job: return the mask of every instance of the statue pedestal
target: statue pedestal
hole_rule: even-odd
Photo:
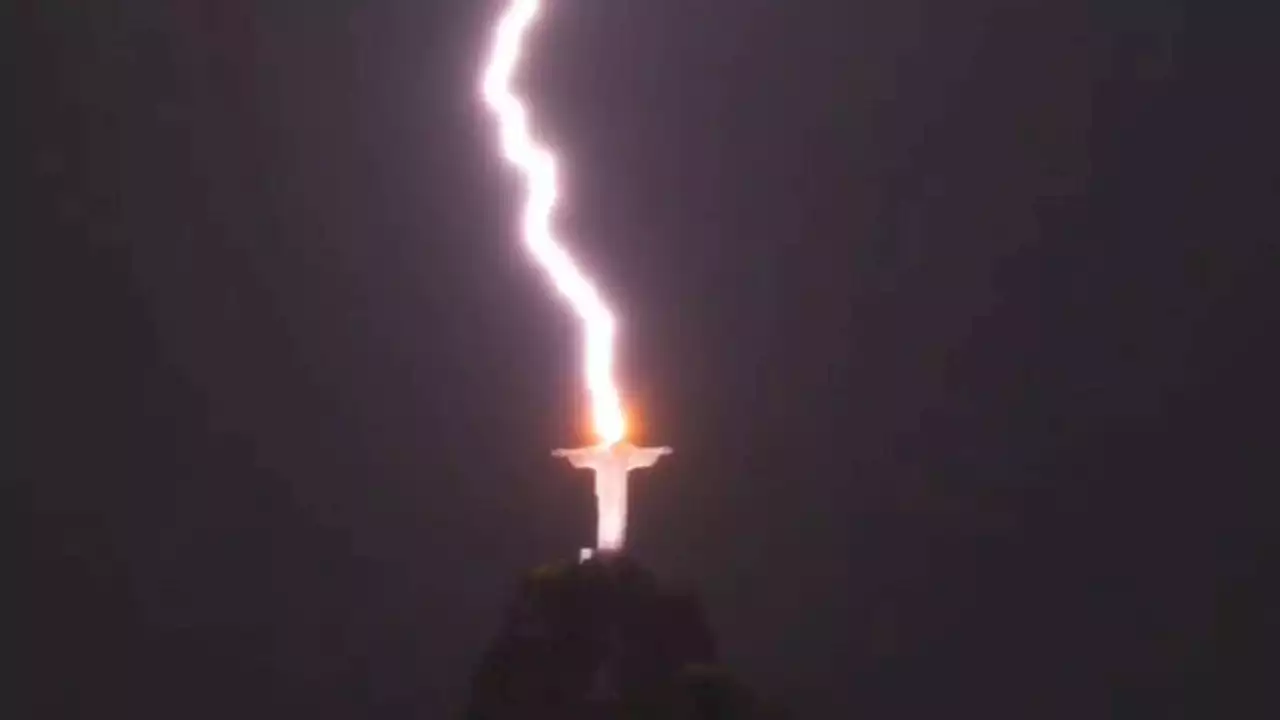
[[[592,548],[582,548],[579,553],[579,564],[583,564],[593,560],[599,563],[608,563],[626,555],[622,549]]]

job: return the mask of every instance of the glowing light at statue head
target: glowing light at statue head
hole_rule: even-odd
[[[524,175],[527,193],[522,219],[523,240],[535,260],[583,322],[585,379],[591,402],[593,427],[602,442],[611,444],[622,440],[627,431],[620,396],[613,374],[616,320],[593,285],[558,241],[551,228],[551,215],[558,195],[555,157],[531,137],[526,107],[511,88],[511,81],[520,59],[523,37],[541,9],[540,0],[513,0],[498,21],[490,59],[483,76],[482,96],[498,120],[502,155]]]

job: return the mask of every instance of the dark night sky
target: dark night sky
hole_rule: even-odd
[[[534,36],[521,84],[536,98],[536,126],[563,152],[564,204],[557,223],[622,313],[622,375],[641,440],[673,445],[678,453],[633,486],[633,551],[659,575],[700,590],[730,667],[803,717],[1099,717],[1149,706],[1238,717],[1263,680],[1264,553],[1275,424],[1263,372],[1277,365],[1267,273],[1275,267],[1274,170],[1253,171],[1248,132],[1278,125],[1262,96],[1226,89],[1260,55],[1256,36],[1152,1],[1087,12],[1068,3],[557,0]],[[268,2],[138,0],[131,3],[28,3],[23,16],[19,234],[35,251],[18,268],[19,504],[30,523],[29,717],[444,717],[456,708],[521,570],[574,552],[593,536],[590,485],[548,456],[549,448],[585,439],[576,325],[516,244],[518,183],[496,158],[493,128],[475,93],[496,1]]]

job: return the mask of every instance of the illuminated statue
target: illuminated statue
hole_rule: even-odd
[[[627,475],[631,470],[650,467],[661,457],[673,451],[668,447],[641,448],[624,440],[610,445],[600,445],[577,449],[559,449],[552,452],[553,456],[566,458],[574,467],[592,469],[595,474],[595,492],[597,500],[597,550],[607,552],[620,551],[624,545],[627,519]]]

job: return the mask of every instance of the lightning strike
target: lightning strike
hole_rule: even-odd
[[[511,88],[511,81],[520,58],[523,38],[541,9],[540,0],[513,0],[498,22],[490,61],[484,74],[482,89],[483,98],[498,119],[502,155],[521,171],[526,181],[527,193],[522,226],[524,241],[537,263],[546,271],[557,290],[565,297],[584,324],[586,384],[590,396],[594,430],[604,444],[616,443],[625,436],[626,426],[619,391],[613,377],[615,318],[594,287],[554,236],[551,226],[551,215],[558,195],[555,157],[531,137],[526,106]]]
[[[626,425],[618,389],[613,376],[615,318],[596,290],[556,238],[551,227],[551,216],[557,197],[556,163],[552,153],[532,139],[525,105],[511,88],[512,78],[520,59],[523,39],[541,9],[540,0],[512,0],[497,24],[492,52],[482,82],[482,97],[497,118],[502,156],[521,171],[526,183],[526,201],[523,212],[522,231],[525,245],[584,324],[585,381],[591,401],[593,426],[600,443],[586,448],[554,450],[553,455],[565,458],[575,467],[594,470],[597,505],[597,550],[611,553],[622,550],[625,538],[627,515],[627,475],[631,470],[648,467],[672,450],[668,447],[640,448],[625,441]]]

